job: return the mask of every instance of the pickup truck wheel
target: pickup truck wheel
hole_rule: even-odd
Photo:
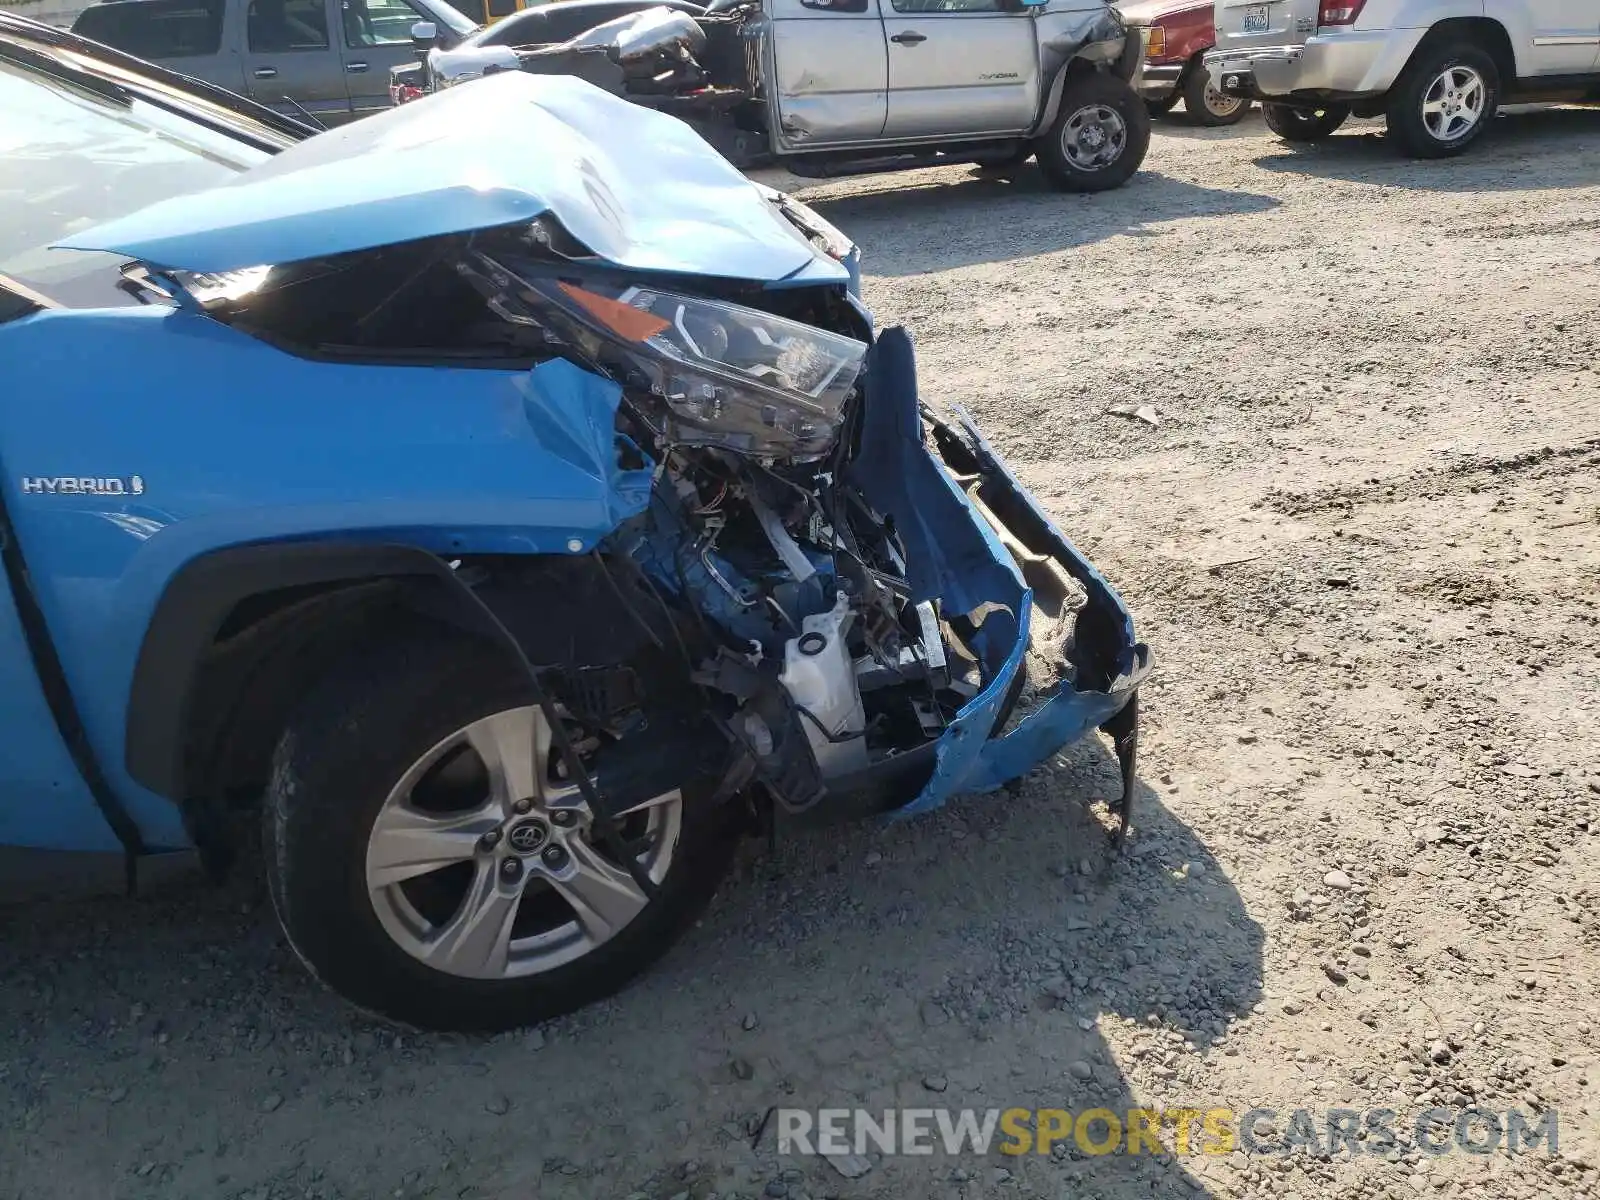
[[[1122,186],[1139,168],[1147,152],[1151,132],[1150,113],[1144,101],[1124,80],[1098,70],[1066,81],[1057,116],[1048,131],[1033,142],[1040,167],[1051,184],[1062,191],[1099,192]]]
[[[503,656],[470,639],[429,630],[356,655],[335,668],[299,711],[277,747],[264,812],[265,869],[274,906],[290,945],[315,975],[354,1004],[404,1023],[431,1029],[498,1030],[555,1017],[615,992],[661,955],[701,912],[730,864],[738,833],[735,807],[696,805],[687,785],[637,802],[617,817],[623,850],[613,850],[600,835],[577,786],[567,779],[543,715]],[[631,854],[656,890],[648,897],[617,855]]]
[[[1187,117],[1191,123],[1205,127],[1231,126],[1243,119],[1250,107],[1250,100],[1224,94],[1213,86],[1210,75],[1199,62],[1195,60],[1185,73],[1181,87]]]
[[[1323,140],[1333,135],[1351,115],[1348,106],[1334,105],[1314,110],[1271,103],[1263,103],[1263,119],[1270,130],[1284,140],[1293,143],[1310,143]]]
[[[1390,93],[1387,110],[1388,132],[1404,154],[1422,158],[1442,158],[1462,153],[1485,133],[1499,105],[1500,83],[1494,59],[1472,43],[1457,43],[1419,52]]]

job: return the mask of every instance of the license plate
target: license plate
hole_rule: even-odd
[[[1265,33],[1269,31],[1269,5],[1262,4],[1249,6],[1244,11],[1242,31],[1247,34],[1258,33]]]

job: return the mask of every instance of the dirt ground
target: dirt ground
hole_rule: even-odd
[[[645,980],[612,1002],[550,1028],[493,1039],[404,1035],[361,1019],[309,982],[277,937],[256,878],[153,898],[0,913],[0,1197],[195,1200],[583,1197],[975,1200],[1086,1197],[1559,1197],[1597,1195],[1600,865],[1600,112],[1553,111],[1501,120],[1492,142],[1459,163],[1405,163],[1361,125],[1308,153],[1280,147],[1255,120],[1216,134],[1162,122],[1142,175],[1123,191],[1092,198],[1051,195],[1030,170],[1011,184],[954,169],[809,187],[802,194],[864,246],[870,303],[917,336],[927,398],[971,408],[1025,480],[1124,593],[1159,662],[1147,689],[1136,841],[1115,860],[1088,808],[1117,784],[1108,748],[1090,742],[1029,778],[1021,794],[968,799],[917,822],[812,834],[751,850],[703,923]],[[1172,1155],[872,1158],[858,1177],[749,1138],[768,1107],[892,1106],[1396,1109],[1400,1131],[1433,1105],[1558,1113],[1560,1154],[1424,1155],[1404,1139],[1389,1153]],[[1160,424],[1107,411],[1145,404]]]

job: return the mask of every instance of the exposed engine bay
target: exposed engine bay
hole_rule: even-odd
[[[949,610],[940,596],[919,593],[895,513],[876,510],[858,484],[855,466],[873,336],[868,314],[837,286],[768,289],[709,279],[650,281],[596,261],[550,216],[525,226],[219,276],[127,274],[129,288],[181,288],[215,318],[295,352],[346,358],[568,362],[621,386],[612,430],[619,469],[649,477],[648,500],[602,547],[606,570],[668,610],[674,638],[709,719],[779,807],[798,814],[819,803],[831,786],[936,742],[992,678],[997,659],[980,645],[989,608]],[[1044,601],[1030,652],[1035,685],[1054,688],[1075,678],[1074,618],[1088,600],[1082,584],[1058,569],[1028,581]],[[837,232],[786,197],[770,196],[806,242],[826,249]],[[1021,697],[1029,671],[1019,671],[993,732]],[[1010,547],[1029,575],[1029,554]]]
[[[609,539],[656,591],[674,598],[699,635],[692,678],[713,698],[713,718],[734,743],[746,749],[773,800],[793,813],[820,801],[829,781],[849,777],[938,738],[986,682],[967,614],[942,612],[938,598],[916,598],[893,515],[876,511],[848,476],[854,429],[866,398],[861,385],[872,336],[863,312],[827,291],[763,294],[764,309],[593,276],[574,283],[558,232],[543,224],[522,248],[472,251],[456,267],[504,320],[548,338],[546,351],[574,359],[624,385],[616,426],[620,438],[656,464],[649,507]],[[1056,645],[1059,663],[1069,663],[1067,642]],[[1080,587],[1067,616],[1087,601]]]

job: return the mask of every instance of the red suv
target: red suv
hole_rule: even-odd
[[[1150,25],[1150,34],[1144,67],[1136,85],[1153,115],[1165,115],[1182,99],[1189,121],[1206,127],[1236,124],[1250,108],[1249,100],[1222,94],[1213,87],[1200,59],[1215,45],[1214,5],[1210,2],[1196,3],[1192,0],[1135,0],[1117,7],[1130,22]]]

